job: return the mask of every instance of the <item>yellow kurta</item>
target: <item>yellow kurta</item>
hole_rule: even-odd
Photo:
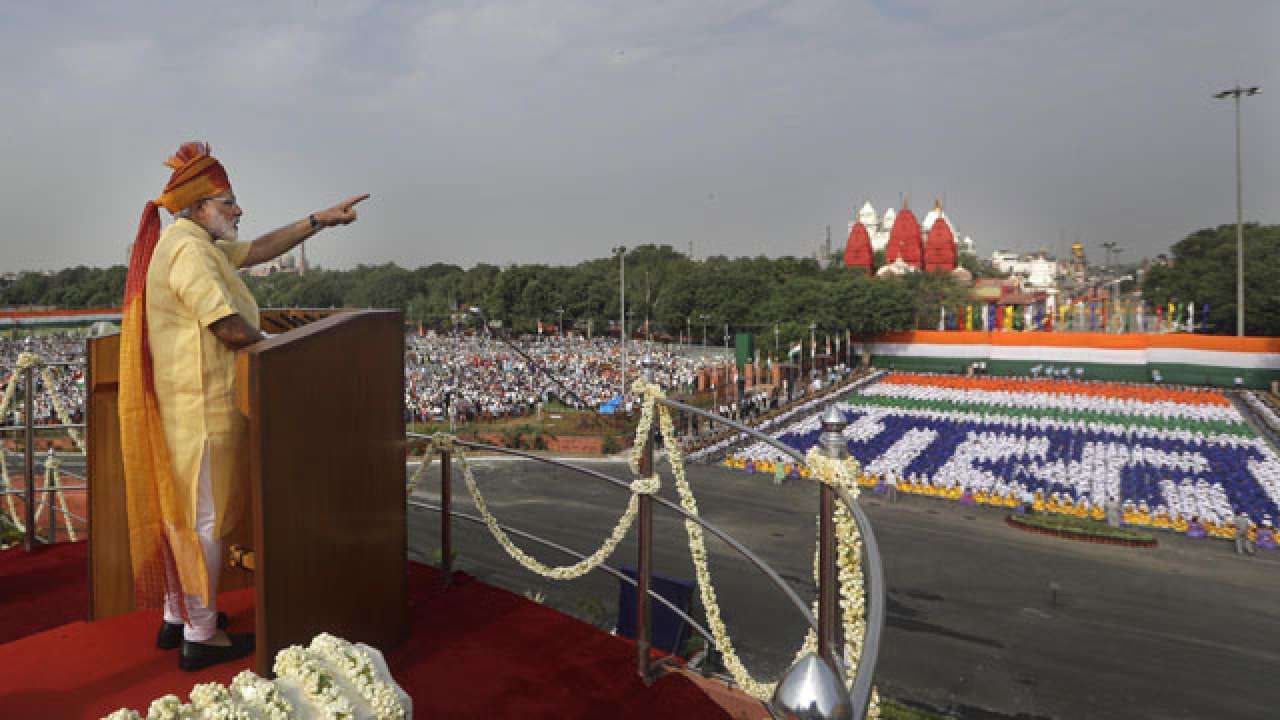
[[[250,243],[211,242],[211,236],[196,223],[180,218],[162,232],[149,267],[146,282],[146,315],[155,391],[170,455],[178,504],[186,514],[183,526],[193,528],[196,514],[198,477],[206,441],[209,446],[212,494],[217,513],[216,533],[221,537],[235,528],[247,503],[247,460],[244,450],[248,422],[234,405],[235,355],[208,328],[214,321],[238,313],[256,328],[259,322],[258,305],[236,270],[249,253]]]

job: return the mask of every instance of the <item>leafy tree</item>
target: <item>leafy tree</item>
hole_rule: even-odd
[[[1236,229],[1234,225],[1223,225],[1194,232],[1173,246],[1171,264],[1153,266],[1142,279],[1143,298],[1156,305],[1191,302],[1196,303],[1198,319],[1205,303],[1209,306],[1208,316],[1204,318],[1207,331],[1218,334],[1234,334],[1236,330]],[[1246,334],[1272,336],[1280,334],[1280,292],[1276,292],[1275,279],[1280,270],[1280,225],[1261,225],[1252,223],[1244,225]]]

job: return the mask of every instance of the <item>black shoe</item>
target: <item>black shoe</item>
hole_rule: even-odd
[[[183,623],[170,623],[162,621],[157,637],[156,644],[157,648],[164,650],[177,649],[183,641]],[[217,612],[216,628],[224,631],[229,622],[228,617],[224,612]]]
[[[179,669],[189,672],[197,671],[213,665],[245,657],[252,653],[255,647],[255,636],[250,633],[227,634],[232,643],[228,647],[188,641],[182,641],[179,659]]]

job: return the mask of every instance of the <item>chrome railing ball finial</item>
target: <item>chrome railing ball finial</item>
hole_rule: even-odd
[[[830,458],[841,459],[848,457],[848,450],[847,441],[844,437],[843,432],[848,423],[842,412],[833,403],[825,412],[821,419],[822,432],[819,437],[819,446],[823,454]]]
[[[772,715],[780,720],[828,720],[853,718],[853,709],[849,694],[837,672],[830,667],[815,653],[808,653],[794,664],[778,684],[772,697],[767,706]]]

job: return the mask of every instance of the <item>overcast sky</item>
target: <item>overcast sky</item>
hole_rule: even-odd
[[[546,0],[435,3],[310,0],[184,4],[165,2],[0,2],[0,88],[6,101],[0,132],[1,271],[121,263],[145,201],[159,194],[170,172],[161,163],[186,139],[205,139],[226,166],[246,212],[241,236],[255,236],[357,192],[373,193],[356,225],[323,233],[308,245],[309,258],[329,268],[371,263],[578,262],[619,244],[666,243],[699,254],[811,254],[831,225],[835,245],[843,246],[849,216],[868,198],[880,212],[906,192],[919,216],[941,195],[958,232],[972,236],[982,256],[1001,248],[1058,250],[1078,236],[1100,257],[1099,242],[1117,241],[1129,259],[1160,252],[1195,228],[1235,221],[1232,104],[1209,96],[1237,82],[1263,85],[1264,94],[1244,101],[1246,219],[1280,222],[1280,2],[1217,0],[812,0],[785,2]]]

